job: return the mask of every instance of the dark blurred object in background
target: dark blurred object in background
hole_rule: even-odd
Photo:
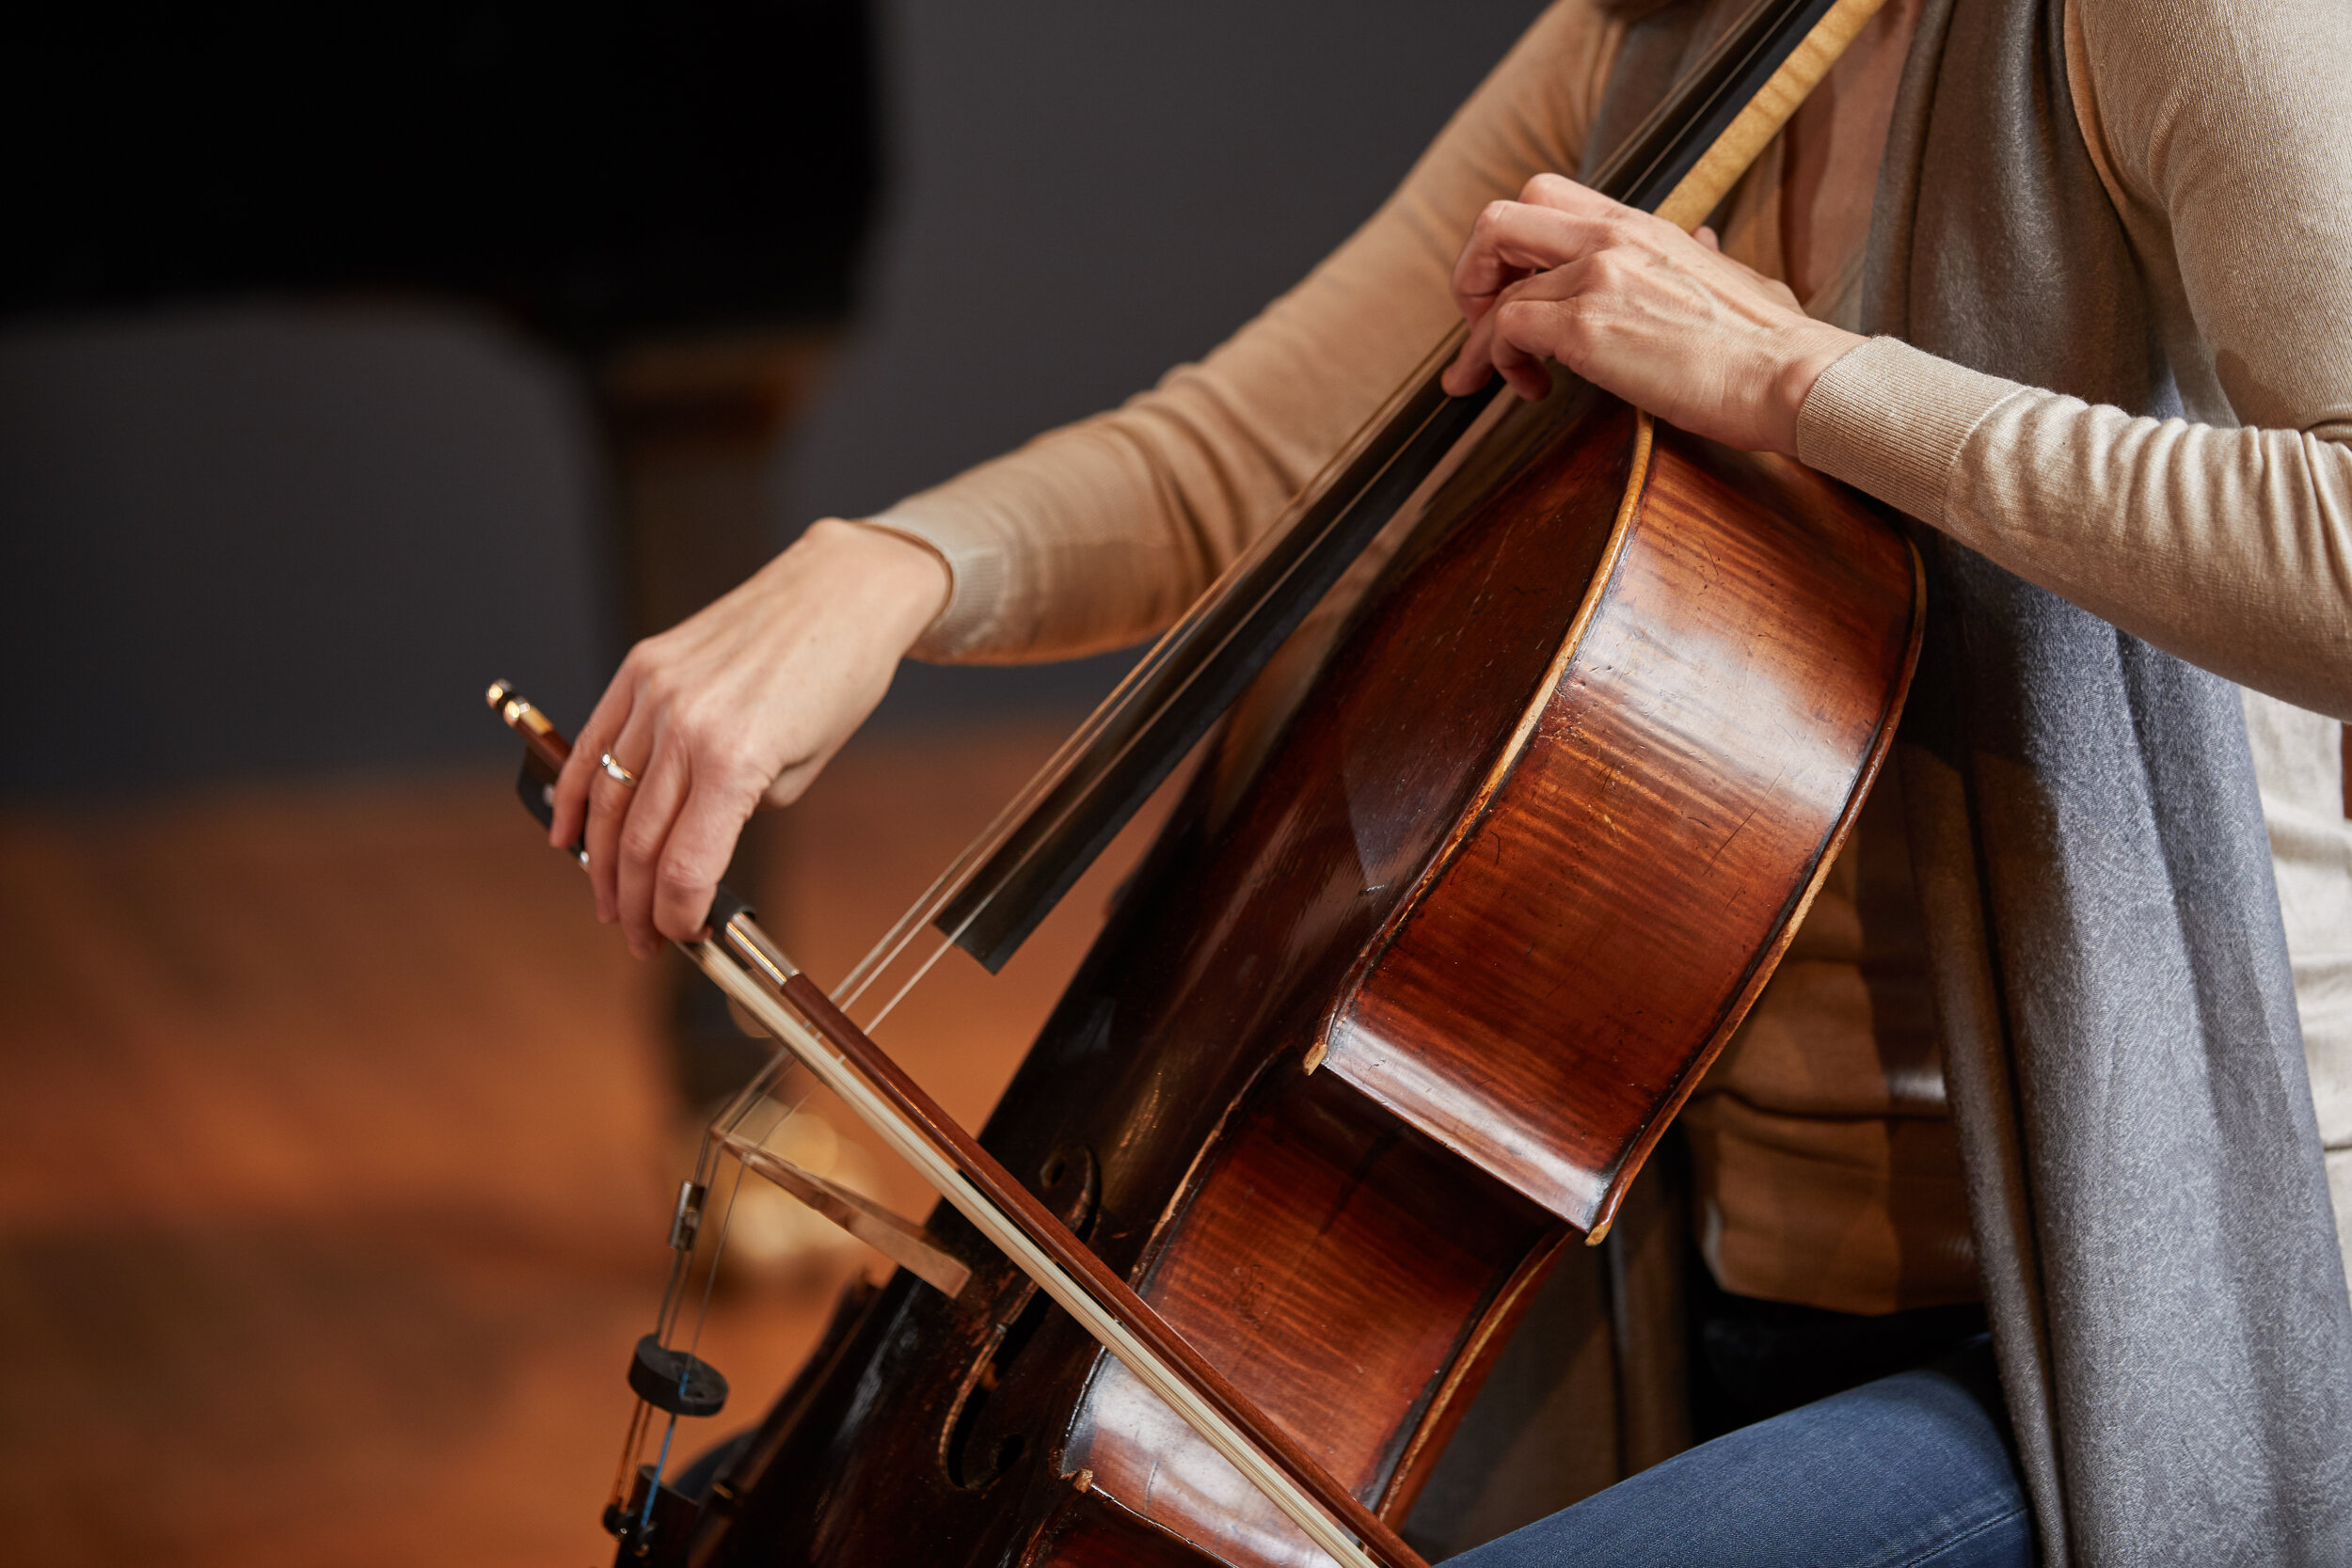
[[[37,8],[0,32],[0,163],[15,236],[0,258],[0,668],[10,673],[0,797],[73,799],[219,780],[429,765],[505,750],[472,701],[490,675],[515,677],[578,720],[623,647],[715,598],[772,551],[768,481],[781,430],[808,396],[845,313],[878,182],[875,57],[861,0],[442,4]]]
[[[852,0],[579,0],[565,5],[437,0],[328,6],[151,4],[27,8],[0,36],[0,163],[15,236],[0,258],[0,312],[79,310],[202,295],[375,288],[438,292],[492,301],[571,350],[596,352],[646,334],[834,319],[846,309],[852,263],[875,195],[873,55],[864,5]]]

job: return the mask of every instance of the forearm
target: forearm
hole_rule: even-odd
[[[1883,338],[1847,354],[1818,379],[1798,420],[1800,457],[1936,527],[2003,566],[2189,661],[2314,711],[2352,717],[2352,449],[2299,432],[2229,428],[2141,418],[1988,377]]]

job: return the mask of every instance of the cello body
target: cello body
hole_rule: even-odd
[[[1915,553],[1875,506],[1787,460],[1733,452],[1661,425],[1590,389],[1565,385],[1549,403],[1516,408],[1420,506],[1272,739],[1208,759],[984,1129],[980,1141],[1188,1339],[1390,1525],[1404,1519],[1559,1248],[1604,1234],[1633,1175],[1771,974],[1884,757],[1916,655],[1922,605]],[[1294,1564],[1328,1560],[944,1203],[931,1231],[976,1270],[954,1301],[906,1275],[847,1296],[823,1343],[720,1478],[687,1553],[694,1564]]]

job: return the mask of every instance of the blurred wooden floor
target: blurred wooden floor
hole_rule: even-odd
[[[541,845],[501,772],[417,782],[246,790],[151,807],[0,816],[0,1509],[8,1560],[50,1565],[559,1565],[609,1561],[612,1545],[596,1525],[629,1406],[621,1370],[659,1296],[664,1226],[684,1154],[653,1029],[656,985],[592,915],[580,875]],[[787,821],[783,879],[764,895],[771,924],[820,980],[838,976],[1061,736],[1036,727],[856,742]],[[1080,953],[1134,844],[1132,833],[997,980],[954,958],[884,1039],[967,1126],[981,1119]],[[812,1339],[849,1260],[813,1284],[723,1293],[703,1345],[738,1392],[705,1441],[755,1419]],[[929,1203],[911,1171],[882,1168],[891,1199],[918,1214]]]

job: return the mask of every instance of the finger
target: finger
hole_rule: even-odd
[[[1560,176],[1538,176],[1528,183],[1521,205],[1552,212],[1565,227],[1561,231],[1577,233],[1576,255],[1535,270],[1544,271],[1622,245],[1654,251],[1692,238],[1673,223],[1614,200],[1584,185]]]
[[[1543,356],[1515,342],[1500,329],[1489,355],[1494,368],[1519,397],[1529,402],[1539,401],[1551,390],[1550,377],[1543,363]]]
[[[1528,334],[1530,323],[1550,319],[1532,316],[1521,308],[1532,301],[1557,301],[1573,296],[1580,287],[1579,278],[1589,269],[1590,261],[1579,261],[1529,277],[1504,291],[1496,308],[1483,323],[1486,361],[1523,399],[1535,402],[1549,395],[1553,384],[1546,360],[1559,357],[1551,344]]]
[[[1465,368],[1458,381],[1469,391],[1475,391],[1492,381],[1498,369],[1493,356],[1497,327],[1496,317],[1490,312],[1471,326],[1458,362]],[[1507,290],[1500,298],[1512,297]]]
[[[672,822],[651,881],[651,921],[661,936],[688,942],[702,934],[718,886],[757,798],[712,780],[698,779]]]
[[[637,795],[642,791],[654,749],[652,709],[647,705],[633,707],[627,723],[608,746],[592,751],[585,740],[576,747],[573,760],[586,759],[591,772],[588,784],[588,807],[583,832],[598,921],[610,924],[619,916],[618,847],[627,819],[634,813]],[[641,781],[635,789],[611,777],[603,768],[599,758],[607,751]]]
[[[1504,287],[1593,251],[1624,234],[1629,218],[1642,218],[1642,214],[1557,174],[1539,174],[1528,183],[1520,202],[1486,202],[1454,264],[1452,285],[1466,320],[1477,320]]]
[[[628,721],[633,707],[637,682],[633,669],[626,661],[611,681],[585,723],[574,738],[572,749],[557,778],[549,834],[550,846],[566,849],[582,838],[592,782],[599,770],[598,759]]]
[[[656,876],[676,816],[694,786],[695,773],[691,758],[672,726],[665,726],[620,832],[614,862],[617,916],[629,948],[638,958],[651,957],[662,941],[653,918]]]
[[[1556,174],[1540,174],[1534,177],[1523,186],[1519,199],[1522,204],[1548,209],[1588,219],[1608,219],[1636,211],[1574,180]]]
[[[1486,379],[1500,373],[1507,386],[1522,398],[1534,402],[1549,391],[1549,377],[1538,367],[1530,367],[1527,356],[1499,338],[1500,312],[1490,314],[1481,322],[1475,335],[1479,375]]]
[[[1488,309],[1502,291],[1534,273],[1553,268],[1584,253],[1606,238],[1604,228],[1588,217],[1519,203],[1497,201],[1484,208],[1460,255],[1451,281],[1453,294],[1466,320],[1475,321]]]
[[[1542,372],[1542,362],[1549,359],[1607,389],[1623,391],[1595,360],[1596,341],[1607,332],[1607,301],[1591,290],[1565,286],[1554,292],[1514,296],[1497,309],[1497,360],[1509,363],[1515,384]]]
[[[1710,226],[1701,225],[1693,233],[1692,237],[1707,248],[1720,254],[1721,250],[1720,239],[1716,231]]]
[[[1492,306],[1494,294],[1511,279],[1498,277],[1491,230],[1509,202],[1489,202],[1475,219],[1449,278],[1449,291],[1464,321],[1475,324]]]
[[[1450,396],[1466,396],[1475,392],[1490,380],[1493,372],[1489,357],[1489,347],[1492,336],[1492,324],[1490,314],[1473,323],[1461,348],[1441,377],[1441,384]]]

